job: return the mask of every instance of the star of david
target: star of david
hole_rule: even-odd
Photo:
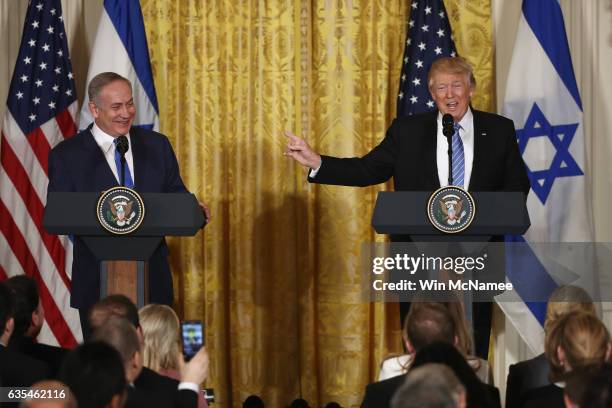
[[[521,155],[524,154],[527,144],[530,138],[542,137],[547,137],[555,148],[555,152],[554,157],[548,169],[533,171],[526,166],[532,189],[540,201],[545,204],[556,178],[564,177],[579,176],[584,174],[570,153],[569,148],[578,126],[578,123],[558,125],[551,125],[541,110],[535,102],[522,129],[517,130],[518,142]]]

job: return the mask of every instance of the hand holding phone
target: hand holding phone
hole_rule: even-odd
[[[186,361],[189,361],[200,349],[204,344],[204,335],[202,322],[198,320],[189,320],[181,323],[181,327],[183,350],[183,354]]]

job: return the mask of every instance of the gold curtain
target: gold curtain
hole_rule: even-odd
[[[213,220],[197,237],[170,240],[175,287],[175,306],[181,317],[204,320],[211,370],[207,386],[215,389],[218,407],[238,407],[249,394],[259,394],[269,407],[283,407],[300,395],[316,407],[334,400],[346,407],[359,405],[365,385],[376,377],[381,359],[389,353],[401,351],[398,312],[396,304],[366,303],[361,297],[360,243],[384,240],[372,231],[370,219],[377,191],[385,186],[364,189],[307,185],[305,170],[283,156],[285,128],[305,137],[316,150],[342,156],[362,155],[378,143],[394,115],[405,36],[405,25],[409,4],[404,1],[332,1],[141,0],[160,109],[162,131],[171,138],[187,187],[212,208]]]

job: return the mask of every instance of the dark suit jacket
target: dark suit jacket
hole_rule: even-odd
[[[49,192],[99,192],[118,185],[117,181],[104,156],[88,128],[75,136],[61,142],[49,154]],[[130,131],[131,147],[133,156],[134,170],[133,178],[135,190],[142,193],[164,193],[187,192],[180,175],[177,161],[169,140],[163,135],[152,131],[132,127]],[[72,279],[71,306],[86,310],[96,302],[99,297],[99,262],[84,244],[80,237],[76,237],[74,244]],[[149,260],[149,273],[150,299],[151,303],[172,304],[173,291],[171,274],[167,260],[168,250],[164,241],[156,250]]]
[[[322,156],[322,164],[317,176],[308,180],[316,183],[355,186],[364,186],[383,183],[393,176],[395,191],[434,191],[440,187],[437,166],[436,152],[437,144],[437,112],[395,118],[381,143],[363,157],[342,159],[328,156]],[[495,114],[472,110],[474,127],[474,157],[472,170],[468,191],[521,191],[527,194],[530,187],[525,166],[519,151],[514,126],[511,120]]]
[[[170,401],[168,406],[173,406],[183,408],[192,407],[194,408],[198,406],[198,394],[190,390],[178,390],[179,381],[169,377],[160,374],[144,366],[141,372],[134,382],[134,385],[137,392],[133,392],[132,401],[140,401],[144,397],[138,394],[143,394],[156,395],[157,401],[156,406],[162,406],[159,401]],[[133,402],[129,404],[126,403],[126,407],[131,406],[138,406]],[[128,401],[130,401],[129,395],[128,393]]]
[[[49,378],[50,371],[47,364],[24,354],[8,349],[0,344],[0,378],[2,378],[2,383],[3,387],[28,387],[41,380]]]
[[[360,408],[386,408],[390,407],[390,403],[393,396],[396,391],[405,381],[407,374],[394,377],[367,385],[364,398]],[[499,392],[496,387],[481,383],[479,388],[479,392],[468,393],[468,407],[481,408],[497,408],[501,407]]]
[[[521,397],[521,402],[518,407],[533,408],[538,408],[542,407],[551,408],[564,408],[565,404],[563,398],[563,389],[553,384],[548,384],[550,385],[529,390]]]
[[[69,350],[60,347],[56,347],[44,344],[35,343],[32,338],[23,336],[12,336],[7,347],[11,350],[25,354],[35,359],[43,362],[47,364],[50,370],[50,375],[52,378],[56,378],[65,357]]]
[[[532,359],[520,362],[516,364],[510,365],[507,379],[506,394],[506,408],[520,408],[521,398],[528,390],[545,386],[551,384],[548,378],[549,372],[549,365],[544,353]]]

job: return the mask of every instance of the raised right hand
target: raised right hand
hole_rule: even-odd
[[[305,140],[288,131],[285,131],[285,136],[289,139],[284,153],[284,155],[292,158],[301,164],[315,170],[321,166],[321,156],[312,149]]]

